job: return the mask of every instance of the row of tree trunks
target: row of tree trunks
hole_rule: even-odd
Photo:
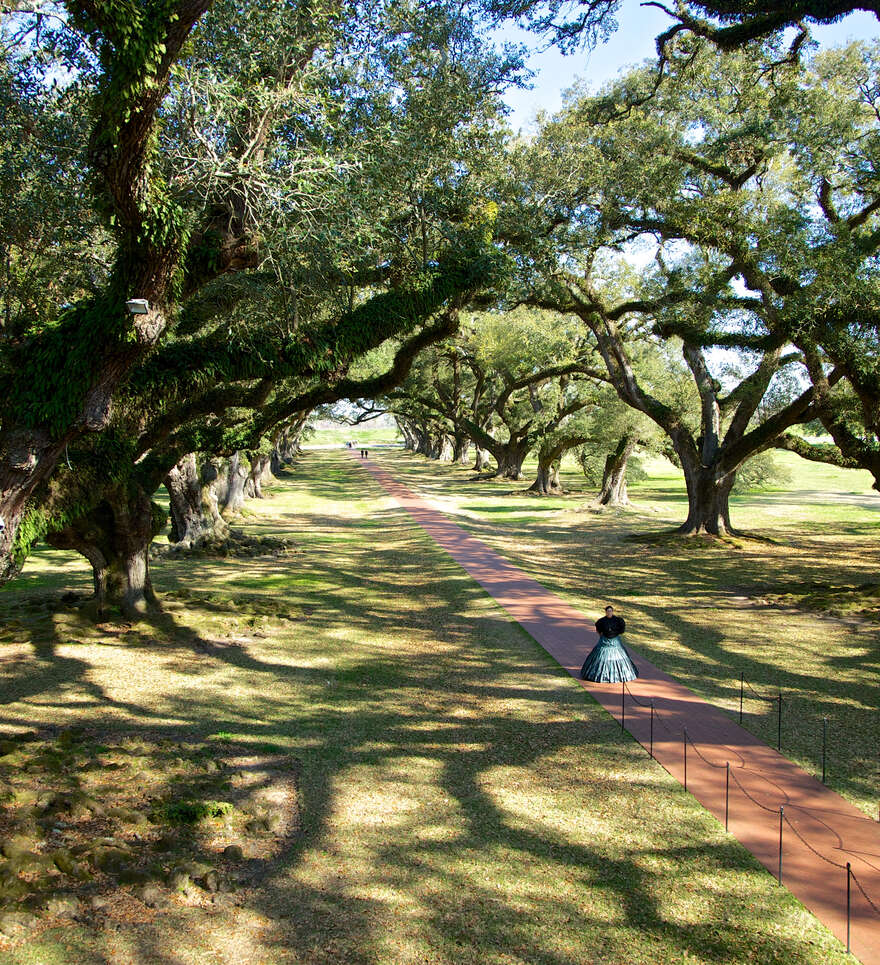
[[[170,497],[171,517],[170,542],[190,544],[203,537],[225,538],[228,533],[227,519],[239,515],[247,498],[264,498],[263,485],[273,481],[272,462],[284,464],[290,461],[290,451],[286,446],[283,456],[278,450],[264,454],[252,452],[247,461],[239,451],[227,459],[208,459],[199,463],[196,454],[188,454],[169,472],[164,481]]]
[[[216,465],[210,461],[199,467],[196,454],[190,453],[175,465],[164,480],[170,498],[171,526],[169,537],[170,542],[190,545],[198,539],[206,536],[223,538],[227,535],[228,527],[220,512],[215,483],[219,475]]]
[[[297,418],[291,423],[278,430],[273,439],[273,448],[270,455],[269,468],[274,477],[278,475],[301,454],[301,443],[308,417],[308,412]],[[268,480],[264,476],[263,483]]]
[[[150,578],[149,559],[150,544],[165,523],[165,517],[144,490],[133,483],[108,489],[100,503],[86,514],[63,528],[47,534],[47,542],[56,548],[71,549],[83,555],[92,566],[97,614],[101,618],[111,606],[118,606],[126,618],[135,619],[143,615],[157,602]],[[227,518],[241,511],[250,487],[253,495],[262,495],[262,485],[270,480],[273,457],[282,458],[277,453],[253,456],[249,464],[240,452],[227,459],[199,459],[198,454],[190,453],[182,458],[168,473],[164,480],[169,496],[171,522],[169,541],[189,546],[204,537],[222,539],[228,536]]]

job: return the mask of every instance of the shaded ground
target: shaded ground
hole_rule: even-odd
[[[129,919],[95,914],[81,904],[76,918],[56,921],[31,940],[6,940],[0,947],[0,962],[295,963],[501,963],[779,962],[815,965],[845,961],[842,948],[611,721],[360,473],[354,474],[343,452],[309,456],[247,528],[252,534],[293,537],[301,552],[284,559],[161,559],[154,562],[154,579],[166,603],[157,624],[91,626],[76,607],[58,609],[45,595],[88,586],[88,573],[69,557],[47,551],[18,582],[0,592],[0,645],[5,731],[38,733],[48,740],[50,726],[82,725],[105,745],[162,750],[162,741],[194,749],[218,746],[219,775],[231,778],[240,761],[278,753],[296,777],[297,833],[285,836],[260,881],[236,892],[244,901],[186,903],[171,895],[167,907],[151,910],[128,883],[114,889],[130,910]],[[208,816],[194,843],[212,854],[227,840]],[[235,803],[233,788],[218,787],[183,799]],[[573,542],[559,559],[566,572],[577,555]]]

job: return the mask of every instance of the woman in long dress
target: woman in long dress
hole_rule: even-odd
[[[626,651],[620,638],[626,627],[624,619],[614,615],[613,607],[607,606],[605,610],[605,616],[597,621],[596,629],[599,634],[599,641],[587,656],[581,671],[581,678],[588,681],[616,683],[633,680],[638,677],[638,672],[633,662]]]

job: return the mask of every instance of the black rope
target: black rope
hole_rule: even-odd
[[[743,793],[755,804],[763,810],[773,814],[778,814],[778,809],[765,806],[755,799],[743,786],[736,777],[735,773],[731,769],[731,777]]]
[[[634,700],[636,704],[643,707],[650,708],[651,704],[650,701],[645,702],[639,699],[631,690],[627,685],[625,681],[623,685],[625,691],[628,692],[630,697]],[[655,712],[656,714],[656,707]]]
[[[721,764],[714,763],[708,760],[699,750],[695,743],[685,730],[684,734],[686,739],[692,746],[699,757],[710,766],[715,768],[724,769],[727,767],[727,763]]]
[[[747,681],[744,681],[747,688],[760,699],[770,702],[774,702],[778,700],[778,695],[776,696],[770,697],[760,693]]]
[[[791,822],[786,814],[783,815],[785,821],[804,845],[811,851],[827,863],[842,870],[846,870],[846,865],[834,861],[828,858],[815,849],[803,836]]]
[[[655,718],[660,722],[669,733],[674,733],[673,728],[666,724],[662,716],[656,706],[654,708],[654,714]]]
[[[850,868],[850,874],[862,894],[876,915],[880,916],[880,910],[877,906],[867,894],[858,879],[854,872]]]

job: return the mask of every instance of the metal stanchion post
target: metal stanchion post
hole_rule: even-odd
[[[687,731],[684,727],[683,734],[683,748],[684,770],[684,788],[687,792]]]
[[[846,900],[846,948],[847,954],[850,954],[851,946],[851,863],[847,861],[846,865],[847,877]]]
[[[778,881],[779,885],[782,885],[782,859],[783,837],[784,806],[780,805],[779,812],[779,845],[778,868]]]
[[[823,717],[822,748],[822,783],[826,784],[826,756],[827,734],[827,717]]]
[[[654,701],[652,698],[650,708],[650,755],[652,759],[654,758],[653,749],[654,723]]]
[[[726,781],[725,804],[725,830],[729,831],[729,795],[730,773],[730,764],[728,760],[726,767]]]
[[[782,696],[780,691],[778,698],[778,729],[777,750],[781,752],[781,734],[782,712]]]
[[[744,675],[741,671],[740,701],[739,702],[739,721],[740,725],[742,724],[743,714],[743,703],[744,681]]]

